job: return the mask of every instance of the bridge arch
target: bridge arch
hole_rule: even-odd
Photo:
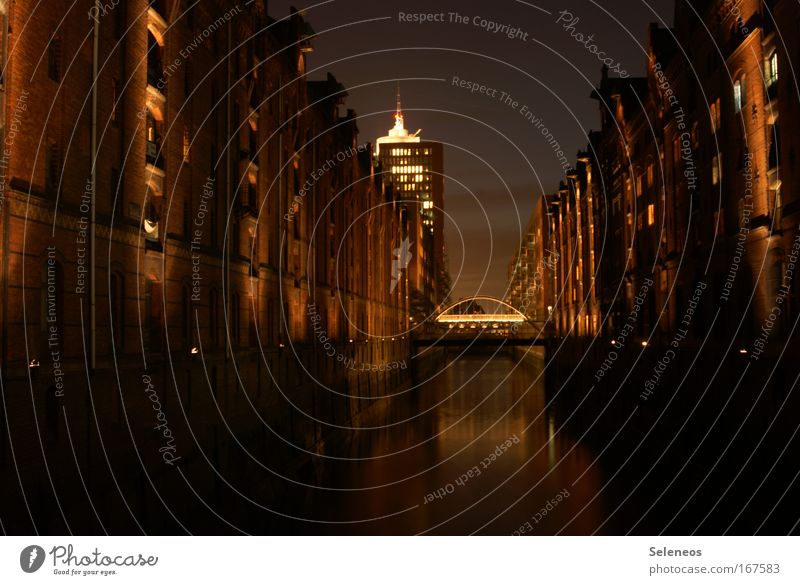
[[[525,315],[508,303],[500,299],[494,297],[483,295],[476,295],[478,296],[469,297],[462,299],[452,304],[437,315],[435,319],[436,323],[447,323],[451,324],[458,323],[521,323],[529,321]],[[456,313],[455,310],[460,306],[478,302],[480,301],[491,302],[503,307],[509,309],[510,313],[474,313],[466,314]]]

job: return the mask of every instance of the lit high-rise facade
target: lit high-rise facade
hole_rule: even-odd
[[[401,241],[407,236],[411,245],[412,258],[407,268],[409,288],[418,290],[435,305],[440,304],[446,291],[439,290],[437,284],[440,273],[444,268],[444,240],[443,223],[444,193],[443,148],[441,143],[421,140],[419,130],[412,135],[405,127],[399,96],[395,116],[395,125],[386,136],[377,139],[375,153],[385,185],[390,186],[394,198],[407,212],[407,233],[402,235]]]

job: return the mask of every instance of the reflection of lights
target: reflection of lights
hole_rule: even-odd
[[[748,354],[748,350],[743,348],[739,350],[739,353],[743,355]]]
[[[286,346],[282,343],[280,343],[279,346],[279,348],[283,348]]]
[[[648,346],[648,342],[646,341],[642,341],[641,343],[642,347],[646,347]]]
[[[38,359],[35,358],[31,360],[29,364],[29,368],[36,368],[40,366],[40,363]]]
[[[196,355],[200,352],[199,351],[198,347],[192,347],[190,351],[190,354],[192,355]]]
[[[392,340],[394,343],[395,339],[396,338],[391,338],[391,342]]]
[[[549,313],[551,314],[553,310],[553,307],[552,306],[548,306],[547,308],[548,312]]]
[[[616,347],[616,342],[617,341],[613,340],[611,342],[612,347]]]
[[[349,339],[349,343],[353,343],[355,341],[353,339]]]

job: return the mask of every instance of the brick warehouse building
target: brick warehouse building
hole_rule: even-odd
[[[298,12],[276,22],[267,15],[265,0],[248,3],[127,0],[100,4],[85,0],[52,11],[25,0],[2,4],[4,27],[2,202],[2,402],[0,464],[6,478],[1,491],[12,516],[3,518],[5,531],[171,530],[194,527],[180,512],[209,500],[224,505],[238,479],[267,476],[259,485],[248,484],[252,501],[269,501],[291,486],[268,471],[271,465],[301,469],[303,450],[321,452],[327,426],[356,421],[367,400],[388,392],[399,380],[398,372],[375,367],[407,358],[405,284],[390,292],[393,253],[403,228],[401,210],[374,175],[369,145],[359,144],[355,113],[339,114],[347,92],[334,78],[307,82],[306,61],[314,31]],[[243,523],[254,522],[251,510],[237,509]],[[331,389],[310,379],[316,376],[336,383]]]
[[[597,100],[603,122],[555,193],[541,196],[530,223],[530,265],[541,268],[513,273],[512,290],[537,290],[537,282],[544,283],[536,308],[549,307],[551,336],[545,358],[547,398],[555,404],[556,426],[579,438],[602,456],[616,450],[625,455],[611,460],[629,505],[639,494],[647,502],[631,532],[642,532],[651,519],[666,533],[718,533],[720,525],[726,534],[786,533],[796,529],[798,487],[795,461],[799,457],[797,380],[800,372],[796,326],[800,317],[797,264],[800,248],[797,153],[798,89],[793,64],[800,55],[794,27],[800,14],[796,1],[677,1],[673,30],[651,25],[645,46],[647,69],[642,78],[611,78],[605,71],[592,97]],[[612,515],[625,514],[623,504]]]
[[[605,71],[594,96],[600,108],[602,124],[556,193],[544,196],[531,221],[532,225],[549,224],[538,250],[554,249],[559,253],[558,269],[549,272],[553,302],[552,323],[561,336],[618,335],[634,307],[636,296],[643,292],[635,336],[644,340],[668,342],[683,325],[684,318],[699,296],[699,309],[691,314],[690,335],[699,341],[709,329],[718,339],[736,339],[736,348],[758,353],[764,323],[770,327],[769,341],[784,339],[800,313],[797,281],[791,271],[798,247],[797,138],[789,129],[798,127],[797,89],[791,64],[800,54],[795,35],[787,35],[781,23],[795,23],[800,15],[796,3],[784,1],[677,2],[673,30],[651,25],[646,46],[647,74],[641,78],[610,78]],[[518,277],[511,288],[526,290],[532,283]],[[533,263],[541,264],[541,251]]]

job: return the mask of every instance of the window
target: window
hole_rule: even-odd
[[[767,87],[769,87],[776,83],[778,78],[778,57],[777,52],[773,52],[767,60],[765,64],[765,79]]]
[[[781,193],[780,186],[776,189],[769,189],[768,193],[770,210],[776,220],[776,224],[781,218],[781,212],[782,208]]]
[[[191,306],[192,306],[189,286],[183,283],[181,293],[181,305],[182,337],[182,347],[188,349],[193,346],[192,331]]]
[[[184,127],[183,138],[183,159],[184,163],[190,163],[190,143],[191,145],[190,133],[188,127]]]
[[[232,346],[237,347],[241,345],[240,310],[241,306],[240,295],[237,293],[233,295],[231,313],[231,336],[230,341]]]
[[[248,338],[248,345],[252,346],[256,345],[257,335],[257,310],[258,310],[252,297],[250,297],[248,304],[249,325]]]
[[[125,32],[126,25],[125,18],[125,3],[120,3],[115,7],[114,28],[115,38],[120,39],[122,38]]]
[[[112,79],[111,85],[112,93],[112,99],[111,120],[114,125],[117,126],[119,125],[119,81],[116,79]]]
[[[110,209],[112,210],[112,214],[121,208],[122,196],[122,191],[121,172],[116,168],[111,168],[110,203]]]
[[[746,96],[745,77],[743,74],[740,78],[735,81],[734,86],[734,111],[737,113],[741,112],[742,107],[746,102]]]
[[[710,113],[711,123],[711,127],[712,133],[716,133],[719,129],[721,125],[721,107],[720,100],[718,97],[716,100],[712,101],[709,107]]]
[[[162,284],[154,278],[147,278],[145,285],[145,293],[144,297],[145,303],[145,322],[147,329],[147,333],[144,340],[146,345],[145,350],[149,352],[160,352],[162,348],[162,336],[163,316],[162,311],[163,307]]]
[[[47,259],[44,261],[40,291],[40,315],[41,347],[42,355],[46,355],[55,350],[61,351],[65,348],[63,336],[65,331],[64,312],[64,272],[62,264],[58,261],[54,255],[49,255]],[[55,328],[55,337],[50,337],[53,332],[51,328]]]
[[[61,78],[60,64],[61,56],[61,40],[59,35],[53,35],[48,45],[48,76],[52,81],[60,82]]]
[[[652,187],[654,183],[654,163],[650,163],[647,167],[647,183],[648,187]]]
[[[112,336],[114,351],[119,352],[123,351],[124,337],[124,278],[121,273],[116,271],[111,274],[109,294],[110,307],[110,326],[112,330]]]
[[[163,48],[152,32],[148,31],[147,73],[147,83],[164,94],[166,90],[166,77],[162,64]]]
[[[724,217],[725,213],[724,208],[721,207],[719,210],[714,212],[714,218],[715,234],[718,236],[723,236],[725,233],[725,226]]]
[[[780,144],[779,139],[779,127],[777,121],[772,124],[767,126],[767,139],[769,144],[768,161],[769,169],[773,169],[777,167],[779,163],[780,154],[779,147]]]
[[[712,185],[718,185],[721,177],[720,160],[721,154],[713,157],[712,162]]]
[[[184,97],[188,99],[192,92],[192,82],[191,65],[191,61],[187,60],[184,65]]]
[[[232,234],[232,239],[231,248],[232,254],[237,256],[241,256],[241,237],[240,230],[241,232],[240,223],[238,218],[234,217],[230,223]]]
[[[60,160],[58,144],[52,140],[48,145],[45,155],[45,191],[50,195],[56,195],[57,193],[59,178]]]
[[[648,226],[652,226],[655,222],[655,214],[654,203],[653,205],[652,203],[648,205],[647,214],[647,220]]]
[[[218,298],[219,296],[215,288],[209,292],[209,319],[210,339],[212,348],[219,348],[219,302]]]
[[[642,175],[638,175],[636,178],[636,193],[637,197],[641,195],[643,188]]]

